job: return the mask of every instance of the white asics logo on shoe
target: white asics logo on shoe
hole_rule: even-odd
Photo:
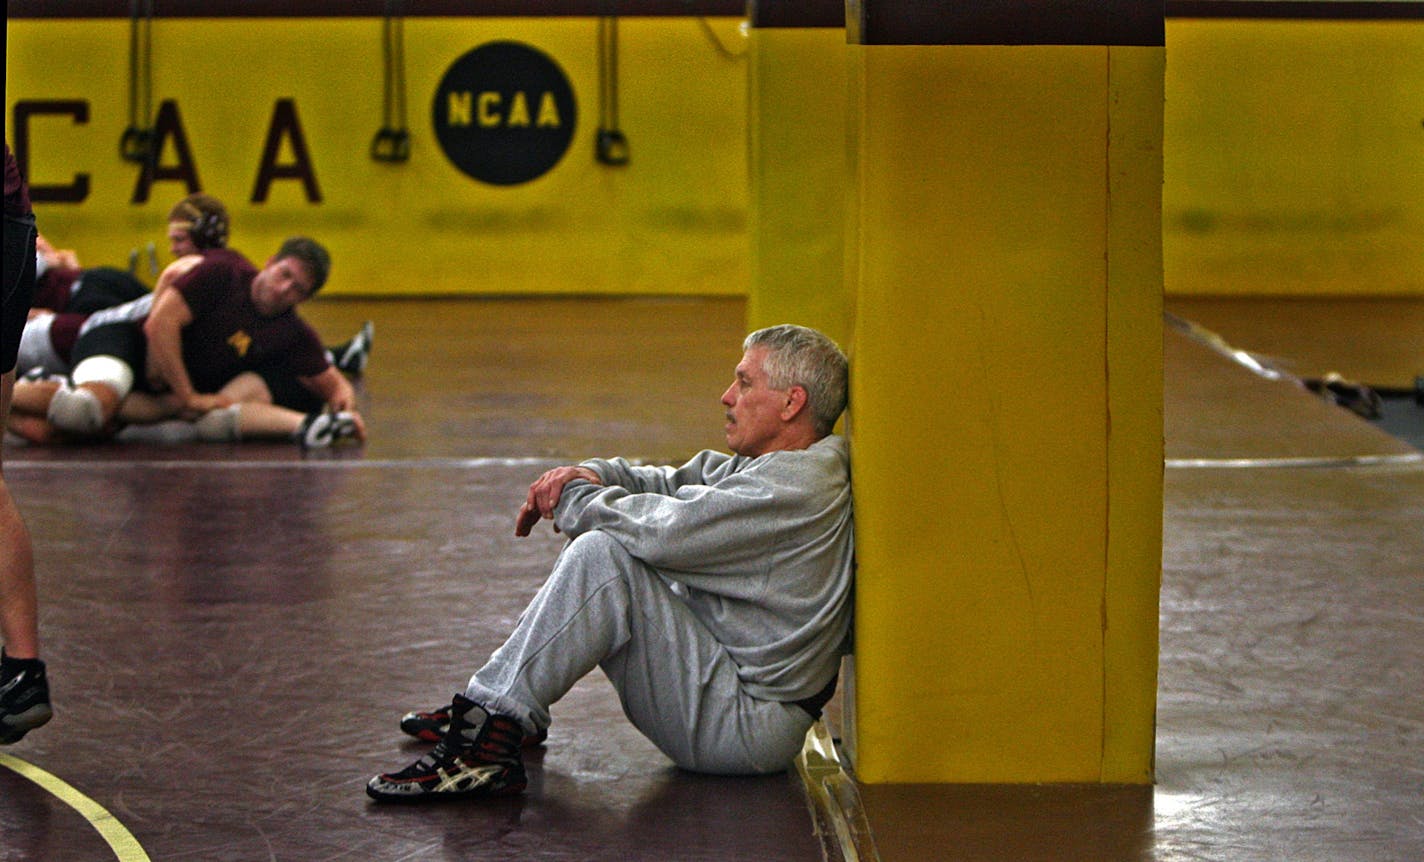
[[[437,770],[442,780],[429,791],[431,792],[466,792],[494,782],[506,768],[502,765],[490,764],[484,764],[477,766],[458,765],[451,770]]]

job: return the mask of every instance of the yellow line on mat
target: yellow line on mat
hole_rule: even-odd
[[[105,809],[69,784],[40,768],[12,756],[0,752],[0,765],[8,768],[42,787],[77,812],[94,827],[111,848],[119,862],[150,862],[150,858],[129,831]]]

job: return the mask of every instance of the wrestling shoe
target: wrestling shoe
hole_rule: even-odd
[[[425,742],[439,742],[445,734],[449,726],[451,706],[447,705],[427,711],[415,711],[405,714],[400,721],[400,729],[408,735]],[[537,747],[547,739],[547,729],[540,729],[536,734],[525,734],[521,741],[521,747],[526,748]]]
[[[356,335],[347,343],[333,352],[333,364],[341,371],[352,376],[359,376],[363,374],[373,346],[374,329],[372,321],[366,321]]]
[[[405,733],[423,742],[439,742],[448,730],[451,706],[447,705],[426,711],[414,711],[406,713],[400,721],[400,729]]]
[[[30,730],[40,727],[51,719],[53,713],[50,703],[45,667],[43,661],[23,662],[7,657],[0,659],[0,744],[10,744],[18,741]]]
[[[508,716],[494,715],[461,695],[456,695],[450,709],[450,724],[444,736],[432,751],[401,771],[378,775],[368,780],[366,794],[379,802],[412,802],[442,799],[497,797],[518,794],[526,788],[527,779],[519,748],[524,733],[518,722]]]
[[[307,415],[295,433],[294,437],[303,450],[329,447],[342,440],[353,439],[357,436],[357,427],[355,418],[349,412],[325,410]]]

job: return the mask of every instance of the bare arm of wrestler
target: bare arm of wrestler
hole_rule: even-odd
[[[319,397],[332,409],[342,411],[355,411],[357,406],[354,388],[346,377],[330,364],[325,370],[316,375],[297,378],[305,387]]]
[[[191,254],[180,257],[165,267],[159,276],[152,291],[155,301],[172,286],[176,279],[192,270],[195,266],[203,261],[203,256],[199,254]]]
[[[150,424],[179,416],[182,406],[171,396],[152,395],[139,391],[133,391],[121,402],[118,415],[120,420],[129,424]],[[202,254],[191,254],[180,257],[165,267],[159,276],[152,293],[155,301],[174,284],[177,278],[187,273],[203,260]]]
[[[192,419],[210,410],[231,405],[231,400],[219,395],[198,393],[194,388],[183,360],[181,338],[183,329],[193,321],[193,314],[180,291],[166,289],[154,302],[152,310],[144,325],[144,331],[148,344],[148,362],[150,376],[168,387],[183,418]]]

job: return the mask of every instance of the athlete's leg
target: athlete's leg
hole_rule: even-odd
[[[64,384],[60,379],[51,378],[39,380],[14,380],[10,405],[12,413],[41,417],[46,415],[53,396]]]
[[[522,615],[513,633],[469,682],[465,696],[494,713],[509,715],[525,723],[527,731],[548,727],[548,708],[594,667],[601,666],[618,691],[628,718],[676,764],[697,771],[738,774],[781,771],[790,763],[812,721],[809,715],[793,705],[755,699],[743,693],[734,661],[657,572],[630,555],[617,541],[597,531],[580,535],[564,549],[550,577]]]
[[[71,377],[74,386],[60,388],[52,395],[46,417],[61,432],[81,437],[94,437],[110,434],[121,403],[132,389],[134,375],[131,366],[117,357],[108,355],[87,357],[77,364]]]
[[[245,372],[238,375],[228,382],[218,393],[236,403],[256,403],[273,404],[273,396],[264,378],[256,372]]]
[[[36,658],[39,647],[37,623],[36,590],[34,581],[32,547],[29,534],[4,480],[3,465],[0,461],[0,550],[0,622],[0,632],[6,653],[17,658]],[[0,377],[0,415],[8,415],[14,376],[13,369]]]
[[[34,659],[38,657],[39,645],[32,547],[29,534],[4,478],[3,450],[0,446],[0,632],[5,652],[13,658]],[[0,284],[0,419],[8,419],[15,380],[15,365],[22,333],[35,288],[35,246],[37,234],[32,217],[20,218],[5,214],[3,280]]]
[[[122,425],[147,425],[178,418],[179,411],[173,402],[166,397],[147,392],[133,390],[120,403],[118,411],[118,420]]]
[[[146,344],[140,324],[128,320],[103,325],[82,331],[73,351],[74,369],[71,374],[72,388],[61,388],[53,394],[47,413],[48,420],[61,432],[81,437],[105,436],[112,433],[121,402],[132,391],[135,380],[135,370],[144,367]]]
[[[363,438],[364,429],[357,416],[344,412],[329,412],[317,396],[300,383],[296,377],[281,369],[268,368],[258,372],[247,372],[230,381],[220,393],[235,401],[235,432],[238,440],[277,439],[294,440],[306,449],[328,447],[343,441]]]
[[[22,380],[14,381],[6,426],[9,431],[33,444],[47,444],[57,441],[57,432],[45,417],[54,393],[65,384],[58,380],[47,379],[38,381]]]
[[[234,406],[224,411],[212,411],[199,420],[200,436],[210,440],[230,440],[292,439],[300,427],[304,417],[302,413],[275,405],[270,391],[262,376],[254,372],[246,372],[237,376],[222,388],[218,393],[234,402]]]

